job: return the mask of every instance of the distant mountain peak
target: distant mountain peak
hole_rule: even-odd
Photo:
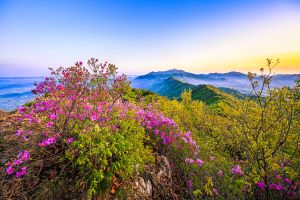
[[[221,73],[216,73],[218,72],[214,73],[209,73],[208,76],[224,77],[246,77],[247,75],[243,73],[235,71],[229,71],[231,72]]]
[[[186,72],[184,70],[180,70],[175,68],[167,70],[164,72],[175,72],[173,73],[177,72],[181,72],[179,73],[184,72]]]
[[[177,69],[176,68],[172,68],[174,69],[171,69],[163,71],[153,71],[148,74],[155,74],[170,73],[188,73],[186,71]]]

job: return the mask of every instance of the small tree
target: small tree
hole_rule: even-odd
[[[267,59],[267,73],[264,68],[259,69],[261,73],[259,76],[252,73],[248,73],[248,77],[252,87],[255,98],[242,101],[235,108],[224,105],[224,111],[226,116],[232,123],[227,127],[225,137],[225,145],[230,146],[232,156],[244,161],[244,173],[248,177],[247,181],[253,185],[258,183],[257,188],[252,188],[256,195],[263,194],[264,198],[269,199],[274,198],[274,195],[282,198],[288,194],[290,195],[296,192],[295,188],[295,184],[299,177],[299,165],[295,164],[299,161],[299,125],[299,102],[296,97],[297,95],[295,90],[286,87],[280,88],[272,88],[271,83],[274,76],[272,69],[279,63],[278,59],[274,64],[271,59]]]

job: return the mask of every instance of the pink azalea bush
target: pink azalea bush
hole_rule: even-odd
[[[129,83],[124,75],[118,76],[115,66],[107,63],[99,64],[96,59],[92,59],[88,61],[88,69],[80,62],[68,68],[61,67],[56,70],[52,70],[52,77],[46,78],[44,82],[37,84],[33,92],[36,96],[35,101],[29,106],[20,106],[17,111],[23,116],[19,119],[23,124],[16,133],[16,137],[22,142],[24,148],[15,159],[7,163],[6,173],[17,178],[23,177],[27,174],[34,174],[34,162],[40,159],[52,160],[53,168],[56,162],[64,166],[55,169],[60,173],[67,169],[82,172],[82,181],[87,184],[88,195],[97,195],[103,188],[103,183],[110,183],[113,177],[125,178],[131,175],[136,164],[152,161],[151,147],[162,153],[169,149],[186,149],[186,156],[192,156],[195,164],[200,168],[205,162],[198,157],[199,147],[192,138],[190,132],[182,133],[175,122],[149,106],[144,107],[126,100],[126,96],[130,91]],[[153,144],[147,146],[149,136]],[[182,162],[189,157],[182,157]]]

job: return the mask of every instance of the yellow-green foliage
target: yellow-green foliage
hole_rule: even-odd
[[[220,113],[213,110],[205,104],[201,102],[192,100],[190,91],[183,92],[181,96],[181,101],[175,100],[169,100],[163,97],[153,96],[149,95],[143,103],[147,104],[151,103],[154,107],[175,120],[183,131],[191,131],[193,135],[200,147],[201,157],[206,161],[213,157],[214,161],[207,162],[201,169],[186,169],[186,171],[193,171],[194,176],[198,176],[193,181],[194,197],[213,196],[212,190],[214,186],[219,188],[219,194],[226,195],[230,195],[232,199],[248,198],[254,195],[257,190],[256,185],[257,181],[262,181],[267,185],[276,182],[275,176],[279,175],[283,177],[287,177],[293,181],[298,181],[300,169],[300,155],[299,150],[300,142],[300,118],[299,83],[294,89],[286,88],[287,87],[271,89],[270,84],[271,80],[270,75],[263,74],[259,77],[261,82],[255,82],[256,77],[250,77],[250,81],[253,85],[256,98],[248,99],[237,101],[233,104],[229,104],[226,102],[221,102],[218,106]],[[234,163],[239,163],[243,171],[243,176],[239,177],[232,177],[230,170]],[[223,178],[219,178],[216,174],[221,168],[224,172]],[[264,197],[269,197],[270,191],[267,189]],[[259,91],[258,86],[263,89]]]
[[[126,119],[120,120],[120,119],[116,122],[119,128],[114,132],[109,128],[96,125],[88,132],[84,134],[78,134],[78,140],[72,144],[72,150],[66,152],[66,158],[72,161],[74,168],[80,171],[82,175],[87,178],[82,180],[78,180],[79,182],[88,180],[88,196],[97,195],[101,192],[105,191],[110,188],[113,176],[117,176],[124,180],[132,175],[136,165],[142,166],[146,162],[154,161],[153,160],[151,149],[144,145],[144,143],[147,139],[144,129],[133,119]],[[76,130],[81,130],[77,125],[74,129],[74,134],[76,134]]]

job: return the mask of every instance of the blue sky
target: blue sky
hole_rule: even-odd
[[[300,1],[284,0],[246,1],[195,1],[189,0],[173,1],[163,0],[159,1],[117,0],[98,1],[86,0],[0,0],[0,76],[32,76],[45,75],[48,67],[71,65],[80,60],[85,61],[91,57],[95,57],[102,61],[108,61],[117,65],[121,72],[129,74],[140,74],[155,70],[163,70],[171,68],[178,68],[198,73],[221,72],[234,70],[245,72],[258,68],[264,61],[264,57],[284,57],[282,64],[278,69],[279,72],[290,73],[300,72],[300,63],[299,59],[300,51]]]

